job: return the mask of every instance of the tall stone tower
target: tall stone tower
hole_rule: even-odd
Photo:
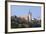
[[[32,18],[32,14],[29,9],[28,17],[28,21],[31,22]]]

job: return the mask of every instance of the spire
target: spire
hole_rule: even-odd
[[[29,9],[28,18],[28,22],[31,22],[32,18],[32,14]]]
[[[30,11],[29,9],[29,14],[32,14]]]

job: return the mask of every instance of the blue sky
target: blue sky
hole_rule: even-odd
[[[28,6],[16,5],[11,5],[11,16],[15,16],[14,15],[18,16],[25,15],[25,14],[28,15],[29,9],[32,14],[32,18],[37,18],[41,16],[41,7],[39,6]]]

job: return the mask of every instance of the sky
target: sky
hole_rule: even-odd
[[[18,5],[11,5],[11,16],[15,16],[16,15],[17,16],[28,15],[29,11],[32,13],[32,18],[37,18],[41,16],[41,7],[39,6],[30,6]]]

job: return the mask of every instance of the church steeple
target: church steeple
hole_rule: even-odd
[[[29,22],[31,22],[32,18],[32,14],[29,9],[28,18]]]
[[[31,15],[32,14],[29,9],[29,14]]]

